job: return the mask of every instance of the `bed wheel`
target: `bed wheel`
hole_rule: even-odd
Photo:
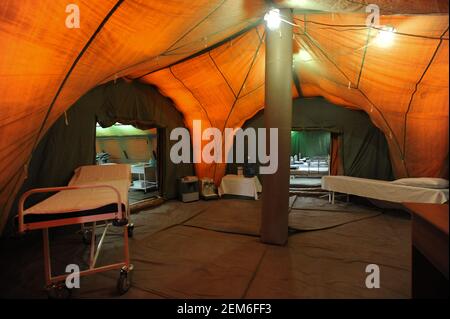
[[[65,284],[65,282],[61,282],[49,286],[46,288],[48,297],[50,299],[69,299],[71,295],[72,291],[72,290],[68,288]]]
[[[129,289],[131,286],[131,270],[128,270],[124,268],[123,267],[120,271],[120,275],[117,284],[117,289],[120,295],[122,295],[126,293]]]
[[[128,230],[128,237],[131,238],[133,237],[134,224],[130,223],[132,224],[128,224],[127,226]]]
[[[123,219],[119,220],[115,219],[116,220],[113,220],[112,224],[117,227],[119,227],[124,226],[128,224],[128,220],[127,219]]]
[[[92,231],[87,229],[83,231],[82,236],[83,243],[86,245],[90,245],[91,243],[92,235]]]

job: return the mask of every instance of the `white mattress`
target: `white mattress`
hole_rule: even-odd
[[[112,189],[106,188],[83,188],[85,189],[67,190],[61,191],[41,202],[25,210],[24,214],[58,214],[76,211],[91,210],[111,204],[117,203],[117,195]],[[115,187],[120,193],[122,202],[127,208],[128,202],[128,189],[130,185],[131,175],[130,165],[124,164],[118,164],[116,165],[96,165],[82,166],[76,169],[74,175],[70,181],[68,186],[93,185],[109,185]]]
[[[436,189],[417,187],[407,186],[385,181],[345,176],[323,176],[321,181],[322,189],[342,193],[355,195],[368,198],[381,200],[398,203],[410,202],[423,203],[439,203],[441,204],[447,202],[449,197],[449,189]]]

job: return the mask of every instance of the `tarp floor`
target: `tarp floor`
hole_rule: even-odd
[[[411,225],[409,215],[390,211],[382,212],[342,202],[337,208],[330,209],[321,199],[299,198],[291,202],[290,224],[294,219],[287,246],[265,245],[258,238],[261,201],[232,199],[186,203],[171,201],[147,211],[142,211],[132,216],[135,225],[134,236],[130,241],[131,258],[135,268],[133,272],[133,287],[124,295],[119,297],[116,291],[117,270],[81,278],[81,287],[73,291],[72,298],[406,298],[410,298],[411,252]],[[45,298],[41,233],[35,232],[20,238],[3,239],[0,245],[0,298]],[[89,257],[89,247],[83,244],[77,227],[51,230],[53,272],[63,273],[67,264],[74,263],[85,268]],[[103,264],[120,259],[122,243],[119,229],[113,227],[110,236],[106,237],[99,264]],[[380,268],[380,289],[368,289],[365,284],[367,275],[365,271],[368,264],[377,264]]]

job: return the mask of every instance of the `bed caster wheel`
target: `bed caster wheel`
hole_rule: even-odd
[[[50,299],[69,299],[71,295],[72,291],[72,290],[67,287],[64,282],[53,284],[46,288],[48,297]]]
[[[131,274],[132,268],[130,265],[130,268],[123,267],[120,272],[120,275],[117,284],[117,289],[120,295],[124,294],[128,291],[131,286]]]
[[[128,220],[126,219],[122,219],[120,220],[116,219],[112,221],[113,226],[119,227],[124,226],[128,224]]]
[[[90,245],[91,244],[92,236],[92,231],[90,230],[84,230],[82,236],[83,243],[86,245]]]
[[[131,238],[133,237],[134,225],[135,224],[129,224],[128,226],[127,224],[128,232],[128,237]]]

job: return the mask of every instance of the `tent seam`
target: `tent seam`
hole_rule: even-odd
[[[228,114],[223,127],[222,132],[225,130],[226,126],[231,115],[237,102],[238,101],[243,88],[254,65],[259,51],[264,40],[265,35],[265,31],[263,34],[262,38],[259,38],[259,36],[256,28],[255,27],[255,31],[259,39],[259,42],[253,57],[248,71],[233,103]],[[216,173],[217,163],[215,163],[213,179],[215,180],[216,176]]]
[[[356,84],[356,88],[359,89],[359,86],[361,78],[363,72],[363,68],[365,63],[365,60],[369,44],[371,29],[372,28],[368,28],[368,31],[366,41],[362,58],[360,69],[358,76],[357,82]]]
[[[103,27],[114,13],[120,6],[125,0],[118,0],[114,6],[108,13],[102,21],[79,53],[66,74],[50,105],[45,116],[38,133],[37,138],[33,147],[33,151],[35,149],[40,136],[43,130],[56,101],[60,95],[65,84],[75,68],[77,64],[81,59],[84,54],[88,49],[90,45],[95,39],[98,34],[99,34]]]
[[[236,95],[230,84],[226,78],[223,73],[218,66],[214,59],[211,55],[211,51],[212,50],[208,51],[208,55],[213,63],[215,67],[228,86],[232,93],[235,99],[236,99]]]
[[[211,127],[212,127],[212,123],[210,119],[207,111],[200,101],[195,95],[190,88],[188,88],[182,80],[176,76],[172,69],[172,67],[169,67],[169,69],[173,77],[182,84],[185,89],[189,91],[192,96],[198,103],[201,108],[204,112],[206,116]]]
[[[153,56],[149,58],[134,64],[130,66],[127,66],[126,68],[119,71],[115,72],[115,74],[125,71],[130,68],[139,66],[141,64],[145,63],[161,56],[166,56],[167,53],[172,51],[177,50],[182,47],[182,46],[172,49],[171,48],[194,29],[202,23],[212,14],[217,10],[224,4],[222,3],[215,9],[211,12],[204,18],[202,20],[200,23],[194,26],[188,31],[184,34],[178,39],[170,46],[164,51],[160,54],[156,56]],[[163,67],[134,78],[132,79],[139,79],[149,74],[171,66],[176,64],[176,63],[184,61],[186,59],[190,58],[194,55],[198,53],[198,52],[191,55],[187,57],[168,66]],[[107,77],[101,81],[101,82],[105,81],[112,76],[114,75],[112,74]]]
[[[410,111],[415,95],[418,91],[418,87],[422,81],[433,62],[443,42],[443,41],[442,37],[448,32],[449,28],[448,25],[446,29],[443,33],[442,32],[441,38],[437,46],[434,51],[432,56],[429,61],[422,74],[418,80],[415,84],[415,88],[411,95],[408,105],[407,109],[404,116],[404,133],[403,140],[404,138],[403,145],[403,156],[407,155],[406,154],[406,138],[407,124],[408,114]]]
[[[309,20],[308,23],[325,26],[331,27],[344,28],[359,28],[362,30],[369,28],[375,29],[379,31],[383,31],[382,27],[377,27],[373,26],[369,27],[365,25],[345,25],[331,24],[318,22]],[[436,40],[440,40],[441,38],[440,36],[436,37],[432,36],[427,36],[423,35],[415,34],[400,32],[396,32],[396,35],[400,35],[409,37],[413,37],[427,39]],[[339,32],[346,31],[351,31],[349,30],[342,30],[334,29],[334,30]],[[299,22],[303,22],[305,21],[294,17],[294,20],[301,21]],[[443,40],[449,40],[449,38],[446,38],[442,37]]]
[[[305,34],[312,44],[316,46],[324,55],[337,69],[345,78],[351,82],[347,75],[339,68],[336,64],[326,53],[321,47],[314,42],[309,34],[305,33]],[[360,92],[363,96],[378,112],[389,130],[392,134],[393,131],[383,114],[378,107],[378,106],[373,103],[362,90],[359,87],[355,89]],[[394,139],[396,145],[403,159],[403,157],[402,150],[396,137],[393,133],[392,136]],[[406,167],[404,161],[403,164],[404,168],[406,171]]]
[[[193,26],[180,37],[164,51],[166,52],[170,51],[170,49],[183,39],[190,33],[205,21],[213,14],[223,6],[223,4],[228,0],[223,0],[219,5],[210,12],[201,20]]]
[[[259,85],[255,88],[249,91],[245,94],[241,96],[239,96],[239,99],[241,99],[250,95],[258,90],[265,85],[263,84],[265,83],[263,83]]]
[[[242,30],[219,42],[203,50],[194,53],[180,60],[168,65],[143,74],[139,76],[132,78],[133,80],[140,79],[146,76],[164,69],[180,64],[186,61],[206,53],[211,50],[237,38],[241,36],[245,33],[250,31],[251,29],[255,28],[261,24],[261,19],[259,19],[254,23],[252,23]],[[144,63],[155,58],[156,57],[152,57],[144,61],[138,63],[137,65]],[[159,55],[160,56],[166,54],[166,51]],[[126,69],[119,71],[120,73]],[[112,76],[110,75],[108,78]]]
[[[225,129],[232,112],[233,112],[235,106],[240,97],[240,93],[241,93],[244,86],[254,65],[260,49],[263,42],[264,41],[265,33],[263,35],[263,39],[260,39],[259,43],[253,56],[251,64],[242,84],[239,90],[235,100],[231,107],[230,111],[224,123],[224,126],[222,131]]]

